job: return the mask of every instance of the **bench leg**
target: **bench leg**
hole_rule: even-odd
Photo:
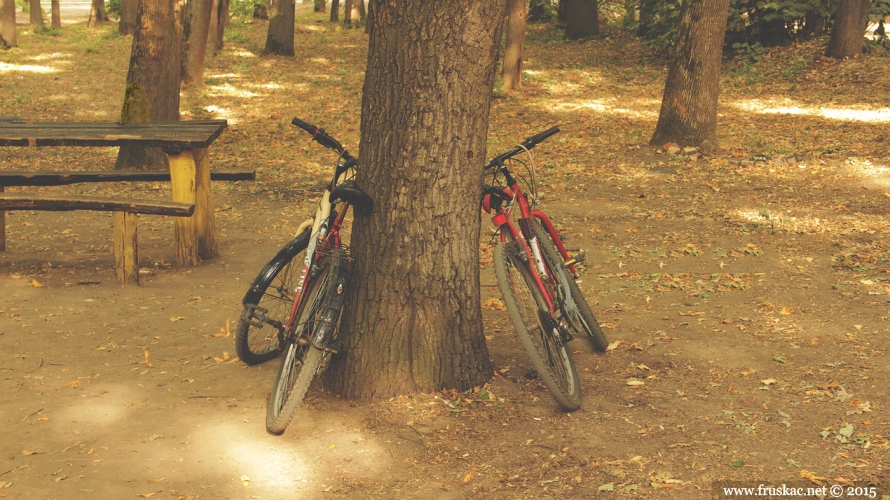
[[[113,212],[114,234],[114,250],[116,265],[116,271],[118,282],[122,284],[138,284],[139,277],[138,268],[137,217],[135,213],[123,212]]]
[[[199,257],[203,260],[212,259],[218,255],[218,250],[215,238],[215,228],[209,162],[209,157],[207,149],[194,149],[193,153],[196,166],[196,194],[195,211],[193,216],[195,220],[197,233]]]
[[[0,209],[0,252],[6,252],[6,214],[5,210]],[[0,185],[0,193],[4,192],[4,186]]]
[[[196,166],[192,150],[187,150],[176,154],[168,154],[173,201],[192,204],[196,204]],[[181,267],[196,267],[200,262],[197,236],[196,217],[191,217],[176,217],[174,221],[177,246],[177,264]]]

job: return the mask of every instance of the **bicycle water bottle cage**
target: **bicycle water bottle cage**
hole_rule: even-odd
[[[350,179],[340,184],[331,192],[330,199],[332,203],[341,200],[347,201],[352,204],[355,208],[364,213],[369,214],[373,208],[373,199],[363,191],[354,180]]]
[[[483,207],[486,213],[491,213],[492,210],[498,211],[504,202],[512,200],[513,194],[509,188],[505,186],[484,186],[483,191]]]

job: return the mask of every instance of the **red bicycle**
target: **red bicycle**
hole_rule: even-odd
[[[539,376],[560,406],[569,411],[580,408],[582,397],[577,372],[567,344],[578,334],[586,335],[595,351],[605,351],[608,342],[577,284],[580,276],[576,265],[584,260],[584,252],[571,257],[549,217],[536,208],[539,204],[533,159],[530,152],[536,145],[560,131],[557,126],[526,139],[509,151],[495,157],[485,164],[485,172],[492,175],[491,185],[486,185],[483,191],[483,207],[487,213],[494,213],[492,220],[498,231],[500,242],[494,249],[494,265],[496,277],[511,321]],[[508,163],[526,165],[530,179],[524,179],[510,169]],[[513,157],[526,152],[531,161],[529,165]],[[525,191],[520,184],[521,179],[529,189]]]

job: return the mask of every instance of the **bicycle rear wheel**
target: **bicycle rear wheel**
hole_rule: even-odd
[[[563,264],[563,259],[549,233],[545,230],[537,218],[534,222],[534,228],[549,267],[554,270],[553,274],[556,279],[561,310],[566,320],[566,326],[575,333],[584,333],[595,351],[604,352],[608,345],[608,341],[585,298],[581,292],[573,276]],[[576,306],[574,313],[569,311],[566,306],[566,295],[565,286],[569,287],[567,292]],[[560,273],[565,279],[565,284],[560,283]]]
[[[267,405],[266,427],[268,432],[275,435],[281,435],[288,426],[315,376],[325,368],[331,351],[328,347],[336,343],[336,329],[343,303],[343,298],[348,281],[348,263],[344,252],[338,250],[323,259],[309,282],[297,318],[295,332],[284,340],[284,356]],[[314,344],[319,338],[323,343],[322,348]]]
[[[496,277],[503,296],[506,307],[518,337],[529,356],[535,369],[554,398],[561,407],[569,411],[580,408],[582,397],[577,372],[569,350],[560,336],[556,321],[551,318],[544,297],[539,289],[527,264],[523,262],[525,256],[513,242],[502,242],[494,249],[494,265]]]
[[[294,298],[294,292],[298,281],[310,235],[311,229],[306,229],[279,250],[273,258],[261,270],[242,300],[243,308],[235,334],[235,348],[240,359],[251,366],[274,358],[281,352],[280,341],[284,336],[284,327],[290,313]]]

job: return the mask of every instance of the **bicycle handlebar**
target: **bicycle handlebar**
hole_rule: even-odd
[[[518,146],[514,147],[509,151],[495,157],[486,163],[484,167],[486,170],[501,165],[504,161],[525,150],[530,150],[543,141],[561,131],[558,126],[553,126],[551,128],[527,138]]]
[[[342,153],[344,150],[341,144],[335,139],[329,135],[321,128],[308,123],[296,117],[292,119],[292,124],[302,129],[312,136],[313,140],[326,147]]]

